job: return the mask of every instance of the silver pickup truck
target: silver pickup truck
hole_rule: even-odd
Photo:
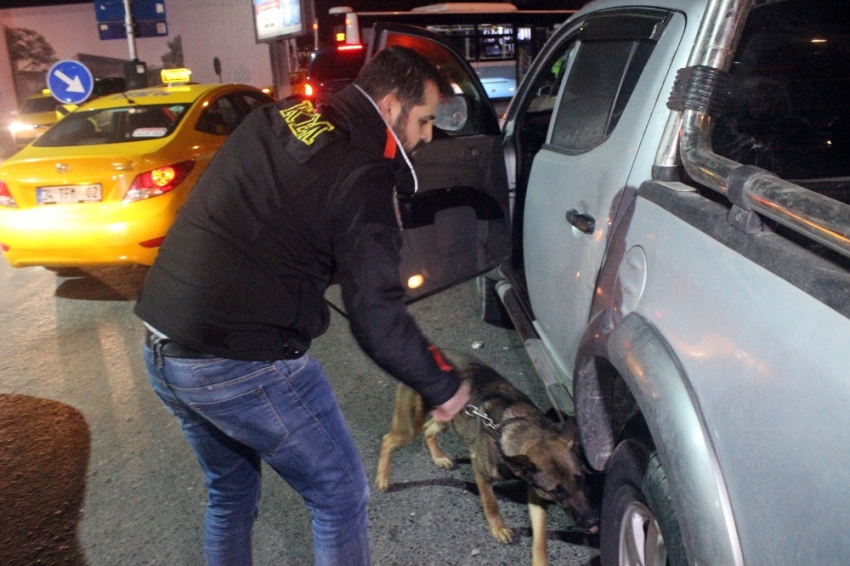
[[[850,206],[850,20],[844,2],[816,0],[595,0],[559,27],[532,65],[500,126],[475,77],[443,39],[397,26],[377,26],[373,48],[396,44],[422,49],[449,73],[459,93],[440,122],[441,134],[414,155],[419,187],[414,195],[398,195],[405,230],[404,271],[412,300],[479,273],[479,311],[490,322],[510,322],[516,327],[555,405],[577,418],[588,466],[605,476],[600,544],[604,565],[850,565]]]

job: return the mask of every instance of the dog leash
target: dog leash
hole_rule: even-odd
[[[481,422],[486,431],[492,435],[495,439],[499,440],[501,435],[501,428],[506,425],[514,422],[524,420],[524,417],[513,417],[505,420],[497,424],[488,414],[472,404],[467,404],[464,409],[464,413],[468,416],[473,417],[477,417]]]
[[[489,417],[486,412],[482,412],[478,407],[470,404],[465,406],[464,411],[467,416],[473,417],[477,417],[482,420],[482,425],[491,432],[498,432],[499,425],[496,425],[492,418]]]

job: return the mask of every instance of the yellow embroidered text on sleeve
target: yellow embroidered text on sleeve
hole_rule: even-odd
[[[296,105],[280,111],[281,115],[289,127],[295,137],[306,145],[312,145],[320,134],[328,131],[332,131],[334,127],[330,122],[321,120],[321,114],[315,113],[311,101],[304,101]]]

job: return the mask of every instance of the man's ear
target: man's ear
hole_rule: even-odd
[[[393,124],[400,112],[401,104],[394,92],[390,92],[377,101],[378,108],[382,116],[389,124]]]

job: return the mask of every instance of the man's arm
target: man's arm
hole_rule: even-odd
[[[465,403],[465,394],[460,388],[460,378],[452,366],[438,364],[429,350],[431,344],[418,327],[403,303],[404,293],[399,274],[401,237],[392,202],[393,175],[391,169],[379,167],[365,172],[357,178],[356,185],[349,190],[341,210],[335,240],[335,253],[344,303],[349,316],[352,331],[362,349],[381,367],[391,375],[417,391],[431,407],[438,407],[437,417],[452,418]]]

